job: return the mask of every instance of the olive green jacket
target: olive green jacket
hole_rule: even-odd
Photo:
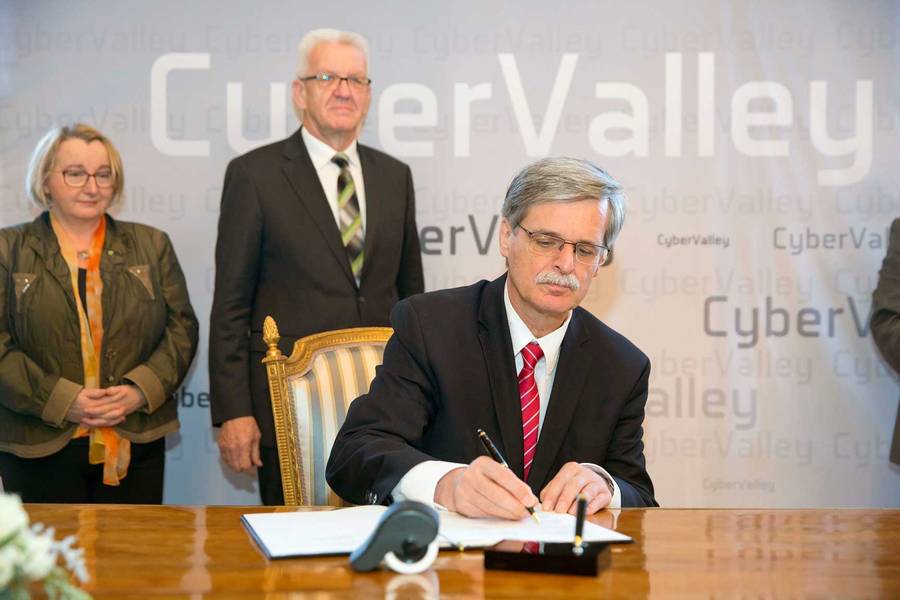
[[[74,434],[77,426],[64,418],[84,383],[77,306],[67,266],[46,212],[30,222],[0,230],[0,356],[0,449],[24,457],[42,457],[60,450]],[[134,383],[143,393],[148,403],[114,429],[125,438],[138,443],[151,442],[178,428],[177,405],[173,395],[185,377],[196,350],[199,325],[191,306],[185,280],[167,234],[142,224],[116,221],[107,215],[106,234],[100,266],[104,333],[100,361],[100,381],[102,387]]]

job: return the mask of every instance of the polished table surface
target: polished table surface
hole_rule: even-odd
[[[595,577],[485,571],[481,551],[441,551],[432,570],[420,575],[398,575],[383,571],[360,575],[349,570],[346,557],[324,557],[268,561],[258,549],[239,520],[242,513],[292,510],[284,508],[245,507],[26,505],[32,521],[56,527],[58,536],[75,534],[84,549],[91,581],[83,587],[97,598],[359,598],[372,597],[545,598],[602,597],[643,598],[661,597],[900,598],[900,510],[623,509],[614,528],[634,538],[636,543],[613,546],[610,568]],[[612,525],[612,515],[606,511],[591,518],[600,525]]]

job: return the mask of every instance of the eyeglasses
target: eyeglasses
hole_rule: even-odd
[[[98,188],[106,189],[114,186],[116,177],[114,173],[111,169],[105,168],[93,173],[89,173],[83,169],[75,168],[62,169],[61,171],[65,184],[74,188],[80,188],[85,186],[92,176]]]
[[[575,258],[580,263],[591,266],[596,266],[604,262],[610,249],[606,246],[594,244],[587,242],[573,242],[545,233],[529,231],[520,224],[516,226],[520,228],[530,237],[529,248],[533,253],[544,256],[558,256],[566,245],[573,246]]]
[[[298,77],[298,80],[303,82],[315,80],[326,89],[332,89],[338,86],[341,81],[346,81],[351,89],[355,91],[364,91],[368,89],[372,82],[370,78],[358,75],[342,76],[326,72],[304,77]]]

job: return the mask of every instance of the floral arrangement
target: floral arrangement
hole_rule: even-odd
[[[42,583],[46,596],[52,600],[80,600],[89,599],[90,595],[72,584],[69,575],[69,571],[81,582],[86,582],[88,578],[82,550],[74,548],[75,536],[69,536],[59,542],[54,539],[55,530],[39,524],[29,525],[29,520],[19,497],[0,492],[0,600],[26,600],[30,598],[30,590],[33,584]],[[65,569],[57,564],[60,557],[65,561]]]

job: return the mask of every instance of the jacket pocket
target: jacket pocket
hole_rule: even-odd
[[[138,280],[149,295],[149,300],[155,300],[155,294],[153,284],[150,277],[150,266],[146,264],[141,264],[139,265],[132,265],[127,267],[128,272]]]
[[[16,303],[16,312],[19,313],[23,312],[24,303],[26,298],[26,294],[32,286],[37,277],[37,273],[28,273],[19,272],[13,273],[14,287]]]
[[[16,324],[17,338],[20,340],[26,339],[28,334],[26,307],[30,302],[35,293],[33,290],[37,275],[36,273],[16,272],[12,274],[14,285],[16,311],[14,320]]]

